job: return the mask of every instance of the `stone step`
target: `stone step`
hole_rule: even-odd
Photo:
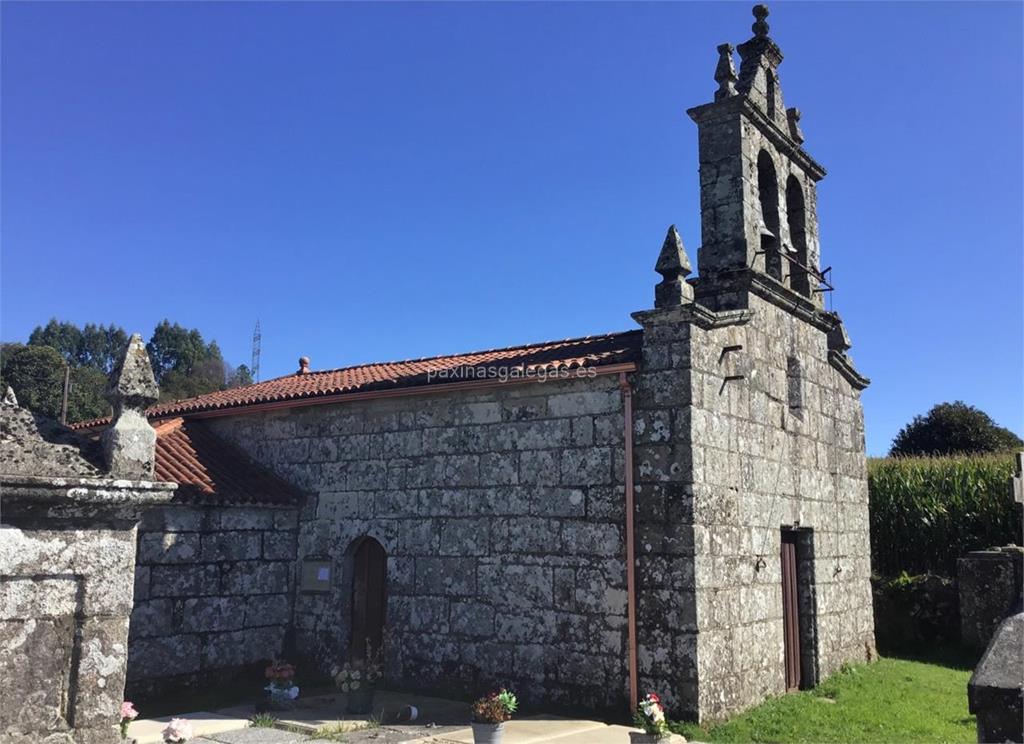
[[[232,717],[204,711],[201,711],[151,719],[139,719],[131,723],[128,731],[129,737],[134,739],[139,744],[163,744],[162,731],[172,718],[181,718],[189,720],[192,726],[194,736],[197,738],[248,727],[248,721],[243,718]]]

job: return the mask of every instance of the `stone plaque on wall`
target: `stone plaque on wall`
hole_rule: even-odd
[[[332,561],[320,559],[305,559],[302,564],[302,568],[300,588],[302,592],[330,592],[333,572]]]

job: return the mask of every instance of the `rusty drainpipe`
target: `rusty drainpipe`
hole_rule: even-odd
[[[635,514],[633,472],[633,454],[632,389],[624,371],[619,373],[619,382],[623,397],[624,423],[624,480],[626,517],[625,521],[628,644],[630,711],[635,712],[638,700],[638,662],[636,616],[635,561],[635,529],[634,520]]]

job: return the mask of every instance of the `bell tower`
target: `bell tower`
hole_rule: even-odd
[[[740,68],[737,76],[731,44],[721,44],[714,79],[719,85],[712,102],[690,109],[687,113],[698,124],[701,201],[702,245],[698,252],[697,300],[715,309],[727,309],[744,305],[740,286],[752,280],[774,292],[781,287],[820,308],[822,301],[816,209],[816,183],[824,177],[826,170],[804,151],[799,108],[785,108],[778,72],[784,55],[768,34],[768,7],[756,4],[753,9],[753,37],[739,46]]]

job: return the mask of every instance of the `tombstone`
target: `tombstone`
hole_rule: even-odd
[[[1024,742],[1024,707],[1021,700],[1024,695],[1024,612],[1019,611],[1003,620],[969,681],[968,688],[969,711],[977,716],[977,733],[979,743],[996,742]]]

